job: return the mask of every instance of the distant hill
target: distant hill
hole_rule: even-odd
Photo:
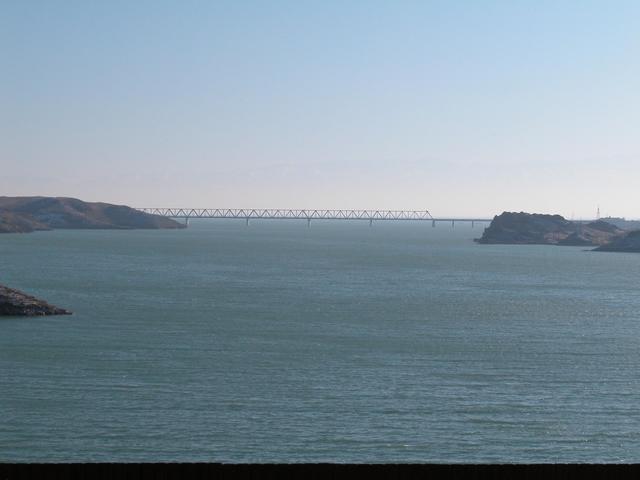
[[[625,218],[613,217],[606,217],[601,219],[606,222],[614,225],[621,229],[629,231],[636,230],[640,230],[640,220],[626,220]]]
[[[559,215],[532,214],[523,212],[505,212],[493,219],[489,227],[485,229],[481,238],[475,241],[482,244],[543,244],[573,246],[599,246],[607,244],[613,240],[624,235],[624,231],[613,225],[601,220],[585,224],[572,222]]]
[[[24,233],[38,230],[61,229],[168,229],[184,228],[184,225],[166,217],[144,213],[126,206],[103,203],[85,202],[74,198],[56,197],[0,197],[0,233]]]

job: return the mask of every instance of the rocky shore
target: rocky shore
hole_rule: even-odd
[[[0,316],[32,316],[55,315],[62,315],[73,314],[69,311],[52,305],[44,301],[17,290],[0,285]]]

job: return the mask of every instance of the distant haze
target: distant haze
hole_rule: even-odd
[[[55,195],[141,206],[429,209],[434,215],[485,216],[508,210],[554,213],[592,219],[600,205],[602,214],[640,218],[640,2],[550,1],[398,1],[252,2],[174,1],[42,2],[18,0],[0,3],[0,195]]]

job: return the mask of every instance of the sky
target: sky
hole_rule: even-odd
[[[505,211],[559,213],[569,218],[595,218],[598,206],[602,214],[640,219],[640,1],[475,1],[301,1],[143,1],[61,1],[0,0],[0,195],[53,195],[145,207],[427,209],[435,216],[490,216]]]

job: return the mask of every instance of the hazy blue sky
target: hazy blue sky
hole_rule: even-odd
[[[555,212],[574,217],[593,217],[598,204],[604,213],[640,218],[640,3],[636,1],[297,1],[54,1],[0,0],[0,195],[58,195],[144,206],[405,208],[430,210],[437,215],[490,215],[506,210]]]

